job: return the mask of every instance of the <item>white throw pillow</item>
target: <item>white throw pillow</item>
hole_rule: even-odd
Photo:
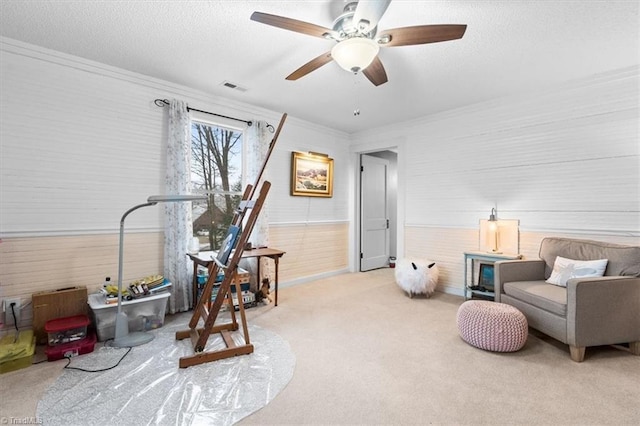
[[[603,276],[609,259],[603,259],[588,261],[581,261],[569,259],[557,256],[555,260],[553,269],[550,278],[545,282],[552,284],[565,287],[568,280],[572,278],[599,277]]]

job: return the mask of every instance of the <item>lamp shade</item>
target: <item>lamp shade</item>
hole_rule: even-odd
[[[335,45],[331,52],[332,58],[345,70],[353,72],[357,72],[367,68],[375,58],[379,51],[379,47],[377,43],[370,39],[361,37],[354,37],[342,41]]]

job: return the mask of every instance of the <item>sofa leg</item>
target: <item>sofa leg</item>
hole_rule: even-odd
[[[572,360],[576,362],[582,362],[584,359],[585,351],[586,347],[579,347],[570,345],[570,355]]]
[[[630,350],[632,354],[636,355],[640,355],[640,341],[636,342],[633,342],[629,343]]]

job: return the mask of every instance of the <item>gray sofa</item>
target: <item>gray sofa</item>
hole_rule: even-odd
[[[577,362],[583,361],[586,347],[613,344],[628,344],[633,354],[640,355],[640,247],[619,245],[594,241],[562,238],[544,238],[541,243],[538,260],[499,261],[495,265],[495,300],[518,308],[527,318],[529,326],[569,345],[571,358]],[[557,256],[577,260],[609,259],[603,277],[591,278],[570,278],[564,287],[546,283],[550,276]]]

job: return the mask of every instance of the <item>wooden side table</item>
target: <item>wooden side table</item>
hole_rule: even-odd
[[[214,264],[213,257],[216,253],[212,251],[203,251],[205,252],[194,253],[196,254],[187,253],[187,257],[189,257],[193,262],[192,294],[192,300],[190,308],[193,309],[197,305],[198,293],[198,266],[202,266],[206,268],[210,271],[209,267],[213,262]]]
[[[275,264],[274,295],[275,307],[278,303],[279,260],[286,252],[278,249],[270,248],[256,248],[243,251],[242,259],[257,258],[257,276],[260,281],[260,258],[265,257],[273,259]],[[211,272],[211,266],[214,262],[213,258],[217,255],[217,252],[211,251],[204,251],[196,254],[187,253],[187,255],[194,263],[192,290],[192,298],[193,304],[192,309],[196,304],[198,294],[197,271],[199,265],[207,268]],[[258,281],[258,286],[261,284]]]
[[[275,306],[279,305],[278,304],[278,281],[279,259],[286,253],[283,251],[278,249],[268,248],[257,248],[249,250],[244,250],[242,257],[243,259],[248,258],[257,258],[257,277],[259,282],[260,278],[260,259],[265,256],[274,260],[275,268],[274,291],[275,295],[274,298]],[[260,286],[260,281],[257,285]]]

